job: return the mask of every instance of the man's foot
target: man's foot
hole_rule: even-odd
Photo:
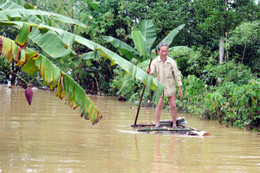
[[[173,126],[172,129],[177,129],[175,130],[180,129],[181,129],[181,128],[177,126]]]
[[[160,128],[160,125],[155,125],[154,128]]]

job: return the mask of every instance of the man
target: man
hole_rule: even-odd
[[[180,98],[182,98],[183,95],[181,87],[182,85],[180,74],[180,73],[177,67],[176,61],[169,57],[168,56],[169,51],[168,49],[168,45],[164,43],[161,43],[158,48],[158,49],[157,53],[160,55],[157,58],[152,61],[151,65],[152,66],[147,68],[147,73],[151,75],[155,75],[153,74],[156,73],[156,77],[165,87],[163,94],[160,98],[158,104],[156,108],[156,127],[157,129],[160,125],[160,121],[161,111],[163,107],[163,98],[166,97],[168,98],[170,107],[171,109],[171,114],[173,122],[173,124],[172,128],[176,129],[177,128],[176,123],[177,112],[175,99],[176,97],[176,92],[175,81],[177,85]]]

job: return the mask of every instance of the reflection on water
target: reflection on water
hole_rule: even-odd
[[[176,147],[175,140],[177,140],[173,137],[169,137],[169,144],[168,149],[161,149],[161,144],[160,139],[158,135],[155,136],[154,147],[154,157],[153,161],[151,165],[152,169],[151,173],[164,172],[168,172],[168,171],[173,169],[174,168],[174,171],[179,172],[178,165],[175,164],[174,159],[174,155],[175,145]],[[161,150],[166,150],[167,155],[161,155]],[[173,166],[174,164],[174,167]]]
[[[203,138],[199,137],[188,137],[176,136],[168,134],[156,134],[138,133],[129,126],[134,123],[136,108],[129,103],[119,102],[111,97],[105,97],[91,96],[103,114],[103,118],[100,123],[94,126],[88,121],[81,118],[78,110],[73,110],[64,104],[65,100],[60,100],[56,98],[55,93],[47,91],[35,90],[32,106],[29,106],[25,98],[23,89],[11,89],[0,85],[0,172],[85,172],[171,172],[226,172],[230,173],[245,172],[260,172],[260,138],[259,134],[233,128],[227,128],[213,121],[201,121],[197,118],[183,114],[179,114],[179,116],[185,116],[190,126],[210,132],[212,136]],[[149,122],[154,120],[154,108],[142,108],[140,112],[138,122]],[[169,113],[163,111],[162,116],[163,119],[170,119]]]

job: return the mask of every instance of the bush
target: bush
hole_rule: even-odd
[[[210,88],[211,87],[209,87],[203,83],[203,81],[193,75],[189,75],[189,76],[183,79],[183,84],[182,88],[184,95],[182,99],[180,100],[178,96],[176,98],[176,103],[178,107],[178,111],[179,110],[191,113],[196,115],[200,115],[200,116],[204,114],[205,107],[203,103],[205,94],[206,94],[209,92]]]
[[[133,80],[132,77],[125,73],[122,69],[116,68],[114,71],[115,76],[113,80],[110,84],[110,87],[114,90],[110,92],[114,93],[112,94],[118,96],[134,103],[134,104],[138,104],[143,86],[143,85],[141,82]],[[148,102],[148,100],[147,100],[149,96],[147,94],[143,97],[143,101],[146,102]]]
[[[256,80],[252,80],[246,84],[238,85],[232,82],[228,82],[222,85],[215,87],[211,87],[207,86],[204,82],[193,75],[191,75],[183,79],[183,91],[184,95],[181,101],[177,98],[176,102],[179,110],[188,112],[199,116],[204,119],[216,119],[221,123],[225,123],[228,125],[232,125],[236,126],[240,128],[245,127],[252,129],[254,128],[259,129],[260,125],[260,82]]]
[[[0,83],[4,83],[6,84],[9,78],[9,74],[10,74],[9,70],[11,67],[11,65],[7,59],[3,59],[5,58],[2,56],[0,56]]]
[[[218,87],[216,91],[208,94],[205,98],[206,111],[208,111],[209,117],[217,119],[220,123],[224,122],[238,127],[248,127],[252,129],[260,126],[260,85],[259,81],[253,80],[246,84],[239,86],[231,82],[224,85]]]
[[[235,28],[234,30],[229,33],[230,37],[227,41],[227,45],[229,50],[229,57],[230,59],[234,59],[238,62],[241,62],[250,67],[254,73],[258,73],[258,77],[260,74],[260,63],[259,59],[260,53],[260,44],[259,42],[260,34],[259,30],[260,26],[260,20],[256,20],[258,21],[248,22],[244,22],[240,25]]]
[[[170,50],[169,55],[172,58],[177,62],[179,70],[180,70],[183,76],[194,75],[199,78],[202,74],[203,76],[204,68],[207,65],[217,64],[216,58],[216,54],[210,52],[209,48],[205,48],[201,47],[197,49],[193,48],[189,48],[185,46],[177,46]]]
[[[206,66],[204,71],[204,75],[201,76],[201,79],[206,83],[210,85],[215,85],[218,78],[222,79],[221,80],[221,83],[224,84],[229,82],[233,82],[233,83],[238,85],[247,84],[251,79],[255,79],[257,78],[256,75],[254,75],[248,67],[240,63],[236,63],[233,61],[229,61],[231,62],[226,62],[219,65],[212,65],[210,64]]]

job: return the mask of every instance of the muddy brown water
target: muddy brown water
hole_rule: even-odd
[[[125,102],[119,102],[114,97],[100,96],[90,96],[102,112],[103,118],[98,124],[93,126],[90,122],[81,118],[78,110],[73,110],[64,104],[65,101],[57,98],[54,92],[38,90],[34,90],[34,95],[31,107],[29,106],[25,98],[23,89],[12,89],[0,84],[0,173],[37,172],[70,172],[74,173],[97,172],[142,172],[146,173],[157,172],[188,172],[235,173],[260,172],[260,134],[232,127],[227,128],[219,124],[215,121],[203,121],[190,115],[179,113],[178,116],[184,116],[190,126],[207,131],[211,133],[211,137],[188,137],[166,134],[156,134],[138,133],[129,126],[134,122],[136,111],[136,107],[129,103]],[[154,120],[155,108],[141,108],[139,116],[138,122],[149,122]],[[171,115],[166,111],[162,111],[162,119],[169,119]]]

